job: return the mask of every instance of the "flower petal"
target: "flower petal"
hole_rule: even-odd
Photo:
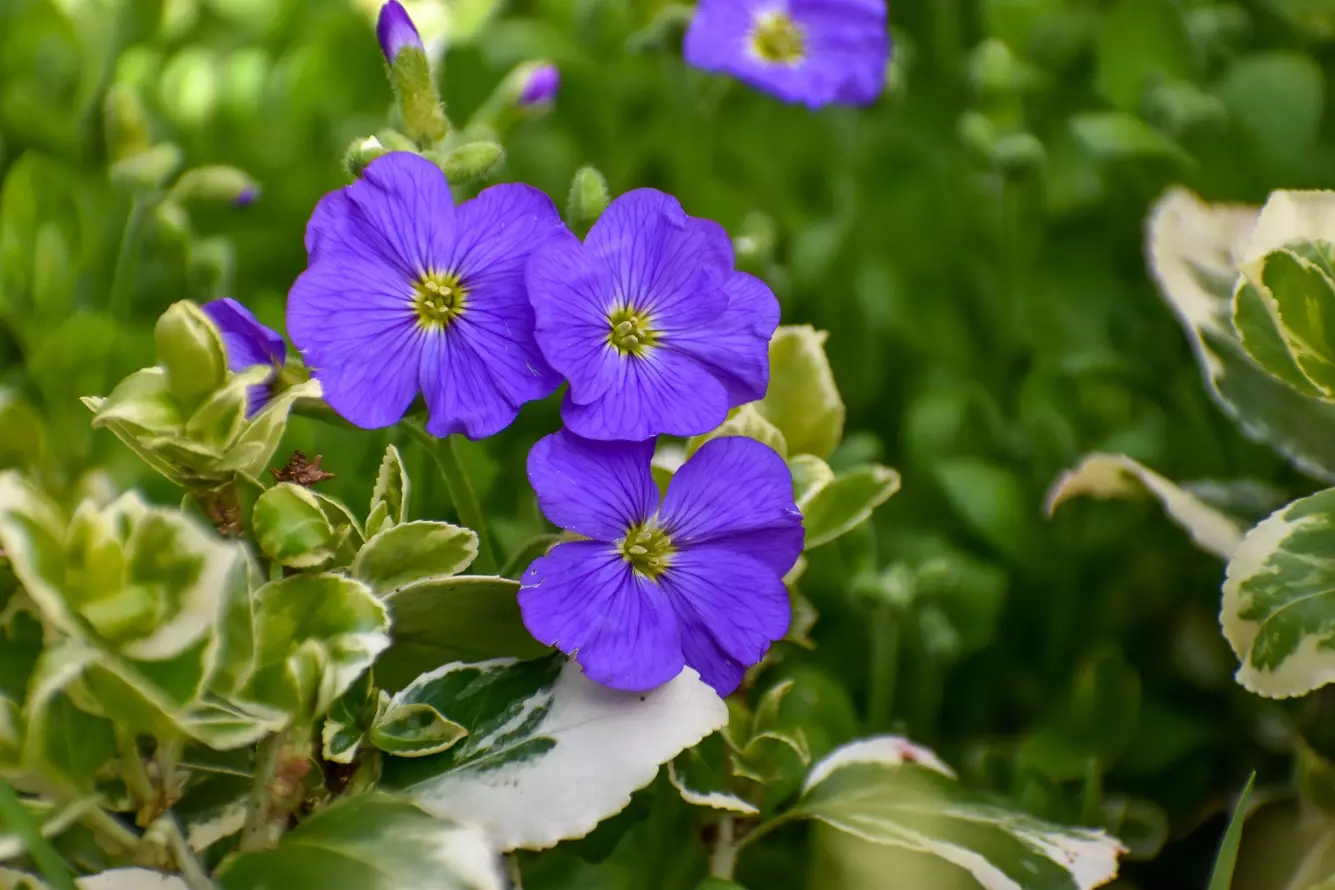
[[[650,470],[655,442],[601,442],[586,440],[564,430],[540,439],[530,451],[527,464],[528,476],[544,515],[559,527],[595,539],[610,542],[624,537],[631,526],[645,522],[658,506],[659,495]]]
[[[581,405],[601,397],[615,379],[615,368],[620,357],[609,341],[610,328],[609,317],[615,301],[613,282],[592,263],[584,247],[572,233],[564,232],[554,236],[532,254],[527,264],[526,279],[529,297],[535,313],[535,338],[546,361],[570,382],[570,397]]]
[[[794,502],[791,474],[785,461],[769,446],[746,437],[723,437],[707,442],[674,474],[662,503],[661,517],[676,546],[690,547],[706,543],[725,544],[761,561],[780,577],[796,562],[803,545],[802,518]]]
[[[733,272],[726,281],[725,288],[730,300],[726,311],[712,324],[678,334],[671,339],[674,346],[707,363],[714,374],[727,390],[730,408],[764,398],[769,378],[769,343],[779,325],[780,313],[778,301],[766,283],[747,273]]]
[[[602,264],[612,285],[615,301],[626,302],[651,314],[654,329],[669,332],[706,324],[717,318],[727,307],[727,295],[721,290],[726,276],[733,268],[733,255],[730,237],[716,222],[688,217],[676,199],[655,189],[643,188],[628,192],[613,201],[588,234],[585,245],[597,264]]]
[[[590,679],[618,690],[637,691],[649,690],[679,675],[684,665],[676,615],[660,587],[639,577],[611,545],[595,542],[574,542],[557,545],[550,554],[535,561],[524,575],[518,598],[525,625],[537,640],[574,656]]]
[[[276,332],[259,322],[248,308],[230,297],[204,303],[201,308],[220,330],[230,371],[238,372],[257,365],[275,365],[283,360],[286,348],[282,337]]]
[[[724,696],[736,689],[746,668],[759,662],[774,641],[783,638],[792,617],[789,597],[781,578],[770,566],[752,556],[723,544],[707,544],[680,549],[659,581],[678,615],[681,628],[681,644],[687,664],[698,671],[703,680]]]
[[[421,344],[411,305],[411,290],[394,269],[372,263],[341,262],[328,257],[303,272],[290,290],[287,308],[287,329],[294,345],[301,351],[309,368],[321,382],[326,402],[345,419],[364,428],[381,428],[399,421],[418,393],[418,369]]]
[[[370,162],[358,181],[326,196],[318,203],[307,228],[306,243],[311,264],[333,257],[348,262],[375,261],[393,268],[409,284],[428,271],[444,271],[454,251],[455,211],[449,185],[439,167],[424,158],[410,152],[391,152]]]
[[[428,407],[427,431],[440,438],[459,433],[475,441],[496,434],[513,422],[520,407],[496,383],[488,367],[488,358],[475,348],[474,339],[461,330],[422,332],[419,373],[419,383]]]
[[[577,404],[570,393],[562,405],[562,419],[571,430],[582,436],[595,439],[643,440],[661,434],[684,436],[699,435],[713,430],[726,419],[729,408],[727,391],[703,364],[686,354],[666,347],[660,347],[639,358],[619,356],[603,368],[610,380],[602,397],[586,405]]]

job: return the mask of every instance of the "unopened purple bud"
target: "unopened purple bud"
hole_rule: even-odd
[[[242,189],[235,197],[232,202],[235,207],[245,207],[250,205],[257,201],[260,195],[260,190],[258,186],[250,185]]]
[[[520,93],[518,101],[522,105],[532,105],[552,100],[558,92],[560,85],[560,72],[554,65],[544,64],[535,68],[529,73]]]
[[[404,7],[398,0],[389,0],[381,8],[377,24],[377,38],[387,61],[393,64],[400,51],[409,47],[414,47],[420,50],[424,49],[419,33]]]

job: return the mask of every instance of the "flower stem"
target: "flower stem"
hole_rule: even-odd
[[[877,602],[873,611],[871,629],[867,715],[868,728],[871,733],[880,733],[889,729],[892,721],[894,698],[899,662],[899,621],[894,605],[887,602]]]
[[[710,875],[721,880],[731,881],[734,875],[739,849],[735,835],[735,823],[733,815],[725,814],[718,823],[716,836],[709,863]]]
[[[122,235],[108,299],[108,314],[115,321],[121,322],[129,320],[133,280],[143,222],[148,206],[144,198],[136,196],[133,200]]]
[[[515,853],[506,854],[505,861],[507,874],[510,884],[510,890],[523,890],[522,876],[518,859]]]
[[[240,846],[243,851],[262,848],[266,845],[270,815],[270,787],[275,777],[286,733],[276,733],[265,738],[258,746],[253,781],[246,809],[246,817]]]
[[[478,502],[461,463],[452,438],[439,439],[429,433],[418,423],[410,420],[400,424],[431,455],[442,475],[462,522],[478,535],[478,554],[473,566],[479,574],[492,574],[497,570],[487,532]]]
[[[15,790],[4,779],[0,778],[0,822],[19,837],[27,854],[50,885],[57,890],[76,890],[75,882],[66,864],[43,835],[35,818],[23,805]]]
[[[134,735],[118,727],[116,731],[116,741],[121,763],[122,777],[140,814],[151,812],[154,808],[158,797],[139,752],[137,741]]]
[[[161,820],[168,840],[168,845],[185,882],[189,890],[212,890],[214,885],[190,849],[188,843],[175,819],[168,815]]]

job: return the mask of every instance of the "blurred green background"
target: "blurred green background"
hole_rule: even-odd
[[[809,651],[789,652],[768,679],[799,678],[790,707],[810,709],[813,754],[866,731],[899,731],[935,748],[970,780],[1053,820],[1109,825],[1133,848],[1120,887],[1204,887],[1230,799],[1254,768],[1268,804],[1240,865],[1238,887],[1282,889],[1302,851],[1298,832],[1324,832],[1335,698],[1320,692],[1300,702],[1263,702],[1232,683],[1233,659],[1217,628],[1221,563],[1196,551],[1150,502],[1074,504],[1047,521],[1041,498],[1057,474],[1091,450],[1126,453],[1174,480],[1254,481],[1225,491],[1252,518],[1312,486],[1263,448],[1246,443],[1208,400],[1182,334],[1145,272],[1142,223],[1165,186],[1182,181],[1209,199],[1261,203],[1270,189],[1335,187],[1326,83],[1335,55],[1335,3],[1328,0],[899,0],[890,8],[896,45],[886,96],[872,108],[810,112],[683,66],[678,14],[652,0],[425,0],[408,5],[433,50],[449,114],[462,123],[516,64],[545,57],[560,66],[564,83],[554,108],[511,131],[500,178],[530,181],[562,204],[575,169],[596,164],[615,192],[651,185],[676,194],[690,214],[716,219],[752,247],[742,261],[774,286],[787,321],[823,327],[853,431],[833,460],[836,468],[875,458],[901,469],[906,484],[868,531],[815,551],[802,588],[819,614]],[[152,322],[172,300],[234,296],[281,330],[285,292],[306,262],[301,233],[317,198],[347,181],[340,160],[349,143],[381,128],[391,103],[368,0],[0,0],[0,465],[26,467],[72,500],[92,485],[140,486],[164,502],[181,497],[106,433],[93,434],[78,395],[105,394],[122,375],[152,362]],[[502,544],[512,549],[542,526],[520,467],[529,443],[558,424],[554,404],[530,406],[513,429],[464,451]],[[248,172],[264,190],[254,205],[169,200],[150,163],[112,165],[130,108],[143,110],[156,164],[227,164]],[[355,434],[299,418],[283,448],[324,454],[329,494],[361,500],[390,433]],[[882,868],[855,842],[819,838],[811,887],[876,887]],[[799,828],[748,855],[738,879],[752,887],[804,887]],[[585,887],[643,886],[616,869],[623,850],[596,868],[559,852],[543,868],[582,873]],[[420,516],[452,516],[446,494],[418,467]],[[621,845],[653,842],[642,824]]]

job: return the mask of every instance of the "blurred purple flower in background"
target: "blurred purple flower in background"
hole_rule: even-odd
[[[550,64],[542,64],[529,72],[521,90],[518,100],[520,105],[532,105],[553,100],[558,92],[561,81],[559,69]]]

